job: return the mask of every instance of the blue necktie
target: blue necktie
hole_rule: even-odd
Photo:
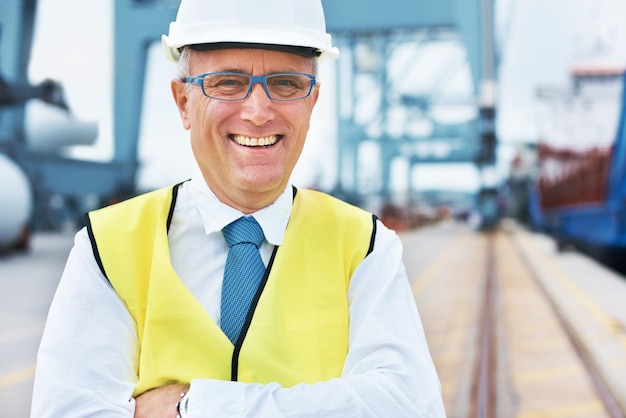
[[[229,248],[225,267],[222,287],[221,310],[221,328],[234,345],[239,335],[252,301],[265,272],[265,268],[258,250],[264,239],[263,230],[253,217],[242,217],[223,228],[222,231]]]

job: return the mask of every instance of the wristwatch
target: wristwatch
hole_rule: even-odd
[[[177,418],[188,418],[187,409],[188,402],[189,398],[189,393],[187,392],[182,392],[180,396],[181,396],[181,399],[176,403]]]

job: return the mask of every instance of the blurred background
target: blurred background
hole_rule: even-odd
[[[294,185],[322,190],[369,210],[401,234],[446,222],[456,222],[476,232],[490,232],[510,221],[551,238],[559,250],[574,247],[621,274],[626,273],[626,150],[624,77],[626,72],[626,0],[387,0],[324,0],[327,28],[342,53],[339,61],[325,60],[320,65],[321,92],[303,155],[293,174]],[[0,268],[0,285],[13,292],[8,275],[25,275],[11,263],[45,248],[55,252],[54,267],[42,267],[36,275],[52,274],[57,281],[74,233],[83,225],[85,212],[191,177],[195,169],[187,132],[182,127],[168,86],[177,68],[164,57],[159,39],[175,16],[178,0],[0,0]],[[34,351],[43,325],[41,318],[18,326],[22,331],[0,329],[0,345],[21,339],[24,331]],[[0,390],[32,377],[32,365],[0,376]],[[54,279],[43,297],[33,302],[33,312],[44,316],[56,283]],[[16,308],[8,304],[0,314],[3,322]]]
[[[328,27],[343,54],[339,61],[323,61],[320,72],[322,91],[303,156],[292,178],[296,185],[324,190],[388,217],[411,216],[411,212],[444,209],[465,217],[483,195],[497,195],[510,215],[526,217],[525,197],[517,182],[538,178],[537,144],[585,151],[595,147],[609,148],[616,137],[621,105],[621,78],[626,61],[626,29],[620,23],[626,12],[624,0],[558,0],[547,2],[528,0],[422,2],[405,0],[363,8],[354,2],[325,3]],[[159,38],[174,17],[177,3],[169,0],[99,1],[58,0],[20,1],[3,0],[0,39],[0,75],[3,81],[0,135],[0,149],[6,165],[17,165],[26,185],[3,176],[3,190],[17,188],[31,196],[9,223],[25,223],[32,230],[81,225],[84,211],[189,177],[194,168],[187,133],[183,130],[169,92],[169,80],[175,76],[175,66],[163,58]],[[12,239],[9,232],[0,234],[0,242]],[[21,193],[5,191],[9,197]],[[601,77],[603,82],[587,82]]]
[[[363,7],[354,1],[325,3],[328,27],[343,55],[339,61],[324,61],[320,70],[321,94],[304,154],[292,177],[296,185],[324,190],[387,217],[396,226],[439,209],[482,222],[491,222],[477,205],[487,196],[498,196],[499,209],[527,221],[528,182],[538,178],[537,144],[584,152],[594,148],[609,149],[617,136],[626,45],[626,29],[619,23],[626,14],[626,2],[617,0],[519,0],[426,2],[399,0],[388,4]],[[175,66],[163,58],[159,38],[174,17],[177,1],[162,0],[95,1],[86,3],[77,0],[1,1],[0,72],[3,87],[0,115],[0,148],[3,171],[20,172],[2,176],[3,202],[13,201],[11,210],[3,203],[0,243],[11,246],[17,234],[22,241],[27,233],[14,227],[20,224],[31,231],[80,226],[85,211],[190,177],[195,165],[169,91],[169,80],[175,76]]]

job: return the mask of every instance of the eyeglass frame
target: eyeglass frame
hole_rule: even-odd
[[[291,72],[286,72],[257,76],[249,74],[233,72],[209,72],[197,76],[185,77],[181,78],[181,82],[200,85],[202,92],[204,96],[215,100],[230,101],[242,101],[248,98],[255,84],[260,83],[269,99],[275,101],[292,101],[304,99],[310,96],[316,83],[316,76],[307,73]],[[246,93],[243,97],[235,99],[222,98],[211,96],[206,93],[203,81],[204,78],[210,75],[223,75],[244,76],[249,78],[250,80]],[[307,76],[310,80],[310,84],[309,89],[306,95],[302,97],[285,99],[275,98],[271,96],[266,81],[267,77],[282,76],[286,75],[296,75]]]

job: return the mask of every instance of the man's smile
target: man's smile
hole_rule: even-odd
[[[272,135],[258,138],[254,137],[250,137],[243,135],[230,135],[230,138],[239,145],[251,147],[259,147],[270,146],[276,143],[280,139],[282,138],[282,135]]]

